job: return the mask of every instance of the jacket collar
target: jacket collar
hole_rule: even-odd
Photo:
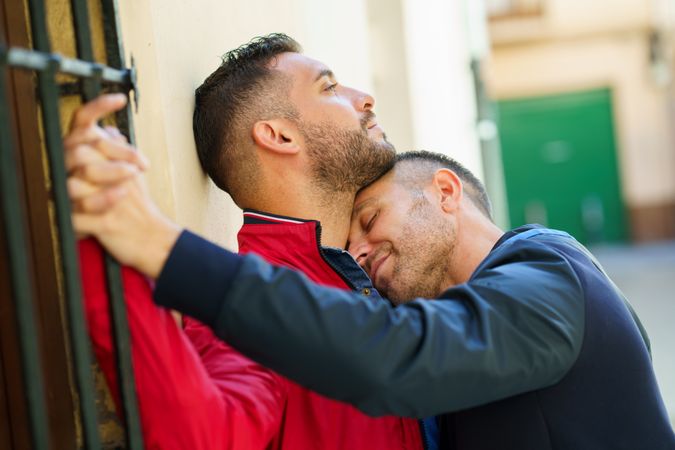
[[[247,209],[244,213],[244,223],[238,234],[239,252],[244,253],[255,252],[273,264],[295,268],[304,272],[313,280],[331,285],[352,288],[374,298],[379,298],[377,291],[373,288],[372,283],[350,254],[342,249],[321,247],[321,226],[319,221],[276,215],[265,212]]]
[[[259,211],[246,209],[244,213],[244,223],[238,234],[239,251],[243,253],[254,252],[273,262],[295,266],[289,260],[295,261],[299,258],[313,259],[320,255],[320,245],[321,227],[319,221],[301,219],[277,215]]]
[[[259,224],[267,224],[271,225],[276,224],[299,224],[311,222],[319,223],[318,221],[314,220],[301,219],[292,217],[277,215],[260,211],[249,209],[245,209],[243,214],[244,218],[244,225]]]

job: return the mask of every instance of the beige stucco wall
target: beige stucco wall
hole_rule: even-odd
[[[608,86],[613,92],[615,127],[618,147],[620,172],[624,197],[629,206],[645,206],[666,204],[675,200],[675,155],[672,130],[673,122],[671,93],[667,87],[661,87],[655,81],[650,70],[647,26],[652,10],[649,2],[622,0],[622,7],[612,6],[603,1],[589,3],[575,0],[570,2],[556,1],[547,2],[550,8],[542,21],[546,22],[547,31],[534,40],[515,42],[508,39],[506,35],[500,35],[488,66],[488,84],[493,97],[500,99],[550,94]]]

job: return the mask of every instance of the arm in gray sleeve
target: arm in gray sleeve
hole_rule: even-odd
[[[181,274],[191,288],[177,288],[168,293],[160,276],[156,296],[157,302],[190,314],[210,325],[218,336],[253,359],[324,395],[350,403],[370,415],[391,414],[420,417],[472,407],[554,384],[570,369],[580,350],[584,326],[584,297],[578,279],[567,261],[556,253],[536,243],[527,243],[511,255],[506,254],[483,266],[469,282],[450,289],[437,300],[419,299],[395,308],[386,302],[371,300],[354,293],[319,286],[293,270],[275,267],[254,256],[241,257],[230,282],[213,282],[202,251],[184,252],[171,256],[165,270],[170,276],[172,260],[181,259]],[[200,290],[217,304],[208,309],[199,308]]]

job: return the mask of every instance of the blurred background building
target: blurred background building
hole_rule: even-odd
[[[489,0],[492,53],[485,74],[491,97],[496,100],[510,221],[515,225],[525,222],[538,222],[569,231],[584,242],[640,242],[675,238],[675,159],[673,127],[675,116],[672,78],[674,6],[669,0],[600,0],[589,2],[570,0]]]

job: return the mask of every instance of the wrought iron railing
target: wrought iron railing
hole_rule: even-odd
[[[59,108],[60,89],[55,76],[62,73],[77,77],[80,83],[79,93],[85,101],[98,95],[103,86],[125,93],[134,92],[134,99],[138,100],[134,68],[124,68],[124,52],[121,44],[116,0],[101,0],[108,67],[94,62],[88,7],[85,0],[71,0],[78,59],[65,58],[52,53],[48,35],[45,8],[42,0],[28,0],[28,6],[34,50],[0,46],[0,199],[8,252],[12,293],[15,306],[32,442],[35,449],[50,449],[45,393],[38,340],[36,336],[35,297],[29,276],[29,246],[22,211],[19,179],[16,173],[16,151],[10,127],[11,112],[7,97],[8,70],[28,70],[37,73],[37,87],[58,229],[71,348],[79,401],[79,410],[85,449],[100,449],[93,378],[91,367],[91,351],[84,314],[75,236],[71,222],[71,209],[66,187],[66,176]],[[120,267],[106,255],[106,274],[118,371],[118,381],[126,432],[127,449],[143,449],[131,359],[130,338],[123,295]],[[130,106],[117,115],[117,123],[134,143]],[[40,148],[27,150],[40,152]]]

